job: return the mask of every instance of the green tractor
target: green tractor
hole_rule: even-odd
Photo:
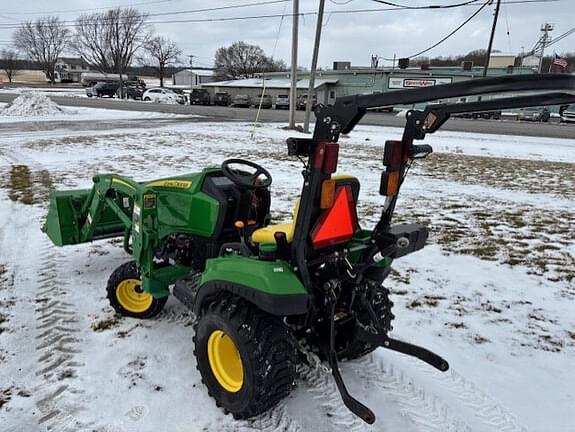
[[[170,293],[195,313],[194,351],[202,381],[217,404],[236,418],[248,418],[268,410],[293,390],[298,362],[327,361],[345,406],[369,424],[376,420],[372,411],[349,394],[338,369],[338,361],[362,357],[379,346],[418,358],[443,372],[449,368],[447,361],[428,350],[391,337],[393,315],[389,291],[382,286],[390,271],[393,260],[422,249],[428,237],[428,228],[414,224],[391,224],[398,194],[411,163],[432,153],[431,146],[413,144],[439,129],[452,114],[519,107],[574,103],[575,95],[564,91],[517,96],[522,91],[575,90],[575,77],[564,75],[534,75],[484,79],[420,89],[338,98],[333,106],[318,105],[315,110],[316,122],[313,138],[288,138],[288,154],[303,161],[303,187],[290,224],[270,225],[270,172],[254,162],[237,159],[225,160],[219,168],[206,168],[201,172],[142,183],[113,174],[95,175],[92,190],[62,191],[52,193],[45,230],[55,245],[61,246],[123,236],[123,247],[133,260],[118,267],[108,279],[107,296],[114,311],[129,317],[152,318],[162,310]],[[358,178],[337,174],[340,133],[349,133],[369,108],[420,103],[440,99],[504,92],[514,92],[515,96],[462,104],[434,104],[407,113],[403,139],[384,143],[380,192],[385,198],[380,220],[372,229],[361,228],[356,210],[360,186]]]

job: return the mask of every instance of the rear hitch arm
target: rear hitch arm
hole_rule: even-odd
[[[411,356],[415,357],[443,372],[449,370],[449,365],[447,361],[438,355],[424,348],[412,344],[388,337],[371,305],[363,295],[362,301],[377,329],[377,333],[372,333],[368,331],[356,320],[355,336],[359,339],[366,342],[371,345],[378,346],[405,354]]]
[[[447,371],[450,368],[448,362],[440,356],[422,347],[395,339],[389,337],[385,335],[372,333],[366,330],[361,325],[356,325],[355,335],[358,339],[368,343],[371,345],[378,346],[405,354],[419,359],[439,370],[443,372]]]
[[[332,373],[333,378],[340,393],[344,405],[352,412],[368,424],[374,424],[376,417],[372,410],[371,410],[352,396],[351,396],[346,387],[340,372],[338,364],[337,355],[335,349],[335,302],[331,302],[330,327],[329,345],[324,342],[319,344],[319,346],[326,358],[327,356]]]

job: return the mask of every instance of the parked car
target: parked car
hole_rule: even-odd
[[[219,93],[215,93],[214,100],[214,104],[220,106],[226,106],[230,105],[231,101],[231,96],[226,92],[217,92]]]
[[[499,109],[494,111],[486,111],[466,113],[460,114],[455,114],[451,116],[453,117],[466,118],[478,119],[482,118],[485,119],[489,119],[493,118],[493,119],[497,120],[501,119],[502,113]]]
[[[551,115],[549,109],[545,107],[531,107],[527,108],[522,108],[518,111],[517,116],[517,120],[547,122],[549,121]]]
[[[289,99],[289,95],[283,94],[281,94],[276,97],[275,109],[289,109],[290,100]]]
[[[123,92],[126,99],[141,100],[142,100],[143,95],[146,90],[145,88],[132,86],[127,86],[122,89],[118,88],[117,95],[117,97],[121,97],[121,92]]]
[[[170,89],[162,88],[152,88],[143,93],[143,101],[159,103],[175,103],[184,104],[186,100],[184,96],[176,93]]]
[[[254,105],[256,108],[260,106],[261,103],[261,108],[266,109],[272,108],[273,102],[273,100],[271,96],[267,95],[267,94],[262,96],[260,93],[255,100]]]
[[[190,104],[195,105],[195,104],[208,105],[210,104],[210,95],[207,89],[194,89],[191,91],[190,98]]]
[[[119,84],[117,83],[99,82],[93,86],[86,89],[86,93],[88,97],[104,97],[102,96],[114,97],[119,89]]]
[[[179,88],[170,88],[170,90],[178,95],[179,95],[184,98],[184,103],[187,103],[189,99],[188,100],[188,96],[185,91]]]
[[[563,111],[559,121],[563,122],[575,122],[575,104],[573,104],[569,106],[564,110]]]
[[[238,107],[250,107],[253,103],[251,98],[249,95],[245,94],[239,94],[234,97],[232,105]]]
[[[307,100],[308,96],[309,95],[305,94],[299,97],[297,101],[296,108],[296,109],[301,110],[305,110],[306,108]],[[317,99],[315,95],[313,95],[312,98],[312,105],[311,109],[314,110],[317,105]]]

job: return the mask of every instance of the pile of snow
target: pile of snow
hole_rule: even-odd
[[[62,108],[46,96],[38,93],[26,93],[19,96],[15,99],[5,108],[0,113],[2,116],[45,116],[63,113],[64,109]]]

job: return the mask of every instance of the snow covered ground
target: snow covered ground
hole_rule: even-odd
[[[275,125],[254,126],[236,123],[193,123],[148,119],[153,128],[130,128],[118,120],[128,113],[107,112],[107,128],[51,129],[49,135],[35,129],[14,133],[15,124],[2,120],[0,129],[0,423],[2,431],[96,431],[100,432],[203,431],[555,431],[574,431],[575,381],[575,196],[575,141],[445,132],[427,138],[437,152],[413,168],[398,206],[397,221],[424,221],[432,227],[431,245],[397,262],[388,283],[395,306],[394,336],[431,348],[449,360],[452,368],[445,374],[399,354],[380,349],[364,359],[342,364],[342,372],[351,392],[373,409],[379,419],[370,427],[347,412],[327,371],[303,369],[295,392],[275,409],[252,421],[235,421],[217,408],[200,381],[192,351],[192,315],[173,298],[156,320],[146,321],[115,317],[105,298],[105,282],[114,268],[129,259],[115,240],[56,249],[40,231],[46,213],[49,190],[88,187],[96,172],[115,172],[142,180],[195,171],[233,156],[252,159],[269,168],[274,178],[272,210],[276,220],[288,220],[300,188],[300,162],[287,157],[284,139],[294,134]],[[382,200],[377,194],[383,142],[401,137],[399,128],[359,127],[341,142],[340,171],[356,175],[361,180],[360,215],[363,226],[375,223]]]
[[[7,86],[1,89],[0,88],[0,93],[15,93],[19,94],[30,93],[37,93],[41,94],[45,96],[56,96],[79,97],[87,97],[85,90],[85,88],[69,87],[71,88],[61,87],[30,87],[18,86],[10,87],[12,86]]]

